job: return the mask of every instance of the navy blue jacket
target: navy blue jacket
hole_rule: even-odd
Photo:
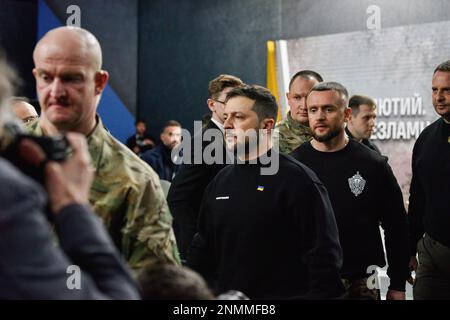
[[[165,180],[171,182],[173,177],[179,172],[180,165],[174,164],[170,157],[171,152],[164,144],[160,144],[153,149],[145,152],[141,156],[142,160],[148,163],[158,175],[161,180]]]

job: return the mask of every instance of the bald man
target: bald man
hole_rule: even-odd
[[[151,266],[158,262],[179,263],[179,257],[172,228],[172,219],[158,177],[154,171],[125,146],[114,138],[104,127],[96,112],[98,104],[109,77],[108,72],[101,69],[102,63],[102,53],[99,42],[89,31],[75,27],[62,27],[49,31],[36,45],[33,56],[35,65],[33,72],[35,77],[39,102],[42,110],[40,119],[29,124],[30,131],[38,135],[50,135],[69,131],[81,133],[86,136],[92,161],[96,172],[90,192],[90,201],[94,210],[103,220],[112,238],[132,268],[136,269]]]
[[[286,94],[287,101],[290,109],[285,119],[276,124],[274,134],[274,139],[278,140],[280,152],[288,154],[305,142],[311,140],[312,136],[312,132],[309,126],[308,115],[306,105],[306,97],[313,86],[323,81],[322,77],[316,72],[311,70],[301,70],[292,77],[289,84],[289,90]]]
[[[20,119],[23,123],[27,123],[34,120],[39,117],[34,106],[29,103],[28,102],[25,98],[24,98],[15,97],[11,99],[11,107],[13,112],[18,119]]]

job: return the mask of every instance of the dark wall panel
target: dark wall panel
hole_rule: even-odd
[[[193,121],[200,119],[202,115],[208,111],[206,104],[208,82],[221,73],[228,73],[241,77],[245,82],[264,84],[266,69],[266,41],[277,37],[279,2],[271,0],[223,1],[214,0],[186,1],[167,0],[163,1],[141,1],[139,13],[139,115],[147,120],[157,133],[165,121],[171,119],[179,120],[190,131],[193,127]]]
[[[239,76],[246,82],[265,85],[266,69],[266,40],[286,39],[362,30],[367,30],[367,6],[376,5],[380,7],[381,28],[403,25],[423,23],[450,19],[450,1],[444,0],[423,1],[419,0],[403,0],[399,1],[381,0],[257,0],[236,1],[200,0],[195,1],[181,0],[141,0],[139,11],[139,105],[138,114],[148,120],[156,132],[167,119],[177,119],[191,131],[193,119],[198,119],[206,112],[207,82],[220,73],[230,73]]]
[[[35,98],[35,83],[31,71],[33,67],[32,54],[34,47],[35,40],[37,32],[36,22],[37,16],[37,5],[36,1],[30,0],[0,0],[0,45],[6,52],[8,59],[14,66],[22,80],[22,86],[16,94],[31,98]]]
[[[67,18],[71,15],[66,12],[69,5],[76,5],[80,7],[81,13],[81,27],[91,31],[98,39],[102,47],[103,55],[104,69],[109,71],[110,75],[110,85],[133,115],[136,111],[137,87],[138,32],[138,17],[137,13],[138,7],[138,0],[46,0],[48,5],[63,24],[66,24]]]
[[[384,28],[401,25],[423,23],[450,19],[450,1],[444,0],[423,1],[419,0],[390,1],[386,0],[299,0],[230,0],[226,1],[210,0],[46,0],[48,4],[63,23],[67,18],[66,8],[73,3],[81,7],[81,24],[97,35],[103,47],[104,55],[104,67],[111,72],[111,86],[132,113],[148,120],[154,134],[158,134],[163,123],[170,119],[178,119],[187,129],[192,129],[192,122],[206,112],[207,86],[209,80],[221,73],[230,73],[238,76],[248,83],[265,84],[266,70],[266,40],[294,38],[361,30],[365,30],[368,15],[365,11],[369,5],[378,5],[381,10],[381,24]],[[34,97],[34,80],[31,75],[32,63],[32,52],[35,42],[37,0],[0,0],[0,42],[19,71],[26,84],[20,94]]]

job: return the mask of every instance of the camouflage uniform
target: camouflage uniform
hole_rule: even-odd
[[[346,290],[345,298],[351,300],[380,300],[380,289],[369,289],[367,284],[368,276],[363,278],[353,279],[342,279],[342,282]]]
[[[158,176],[154,171],[125,146],[116,140],[104,127],[98,116],[98,123],[92,134],[86,137],[93,166],[96,170],[90,193],[90,202],[95,213],[101,217],[113,240],[131,267],[136,270],[162,262],[180,264],[179,256],[172,227],[172,218],[163,193]],[[30,132],[40,136],[44,134],[38,120],[27,125]]]
[[[279,147],[280,152],[288,154],[294,150],[298,147],[303,143],[310,140],[312,137],[312,132],[310,128],[299,123],[292,118],[290,112],[287,115],[286,119],[283,120],[276,124],[275,128],[274,139],[278,139]]]

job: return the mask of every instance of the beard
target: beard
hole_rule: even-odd
[[[370,139],[371,135],[372,137],[373,131],[372,129],[370,132],[366,132],[363,136],[363,139]]]
[[[255,135],[251,132],[242,139],[231,144],[231,143],[226,142],[227,152],[230,156],[232,154],[235,159],[243,157],[259,149],[259,145],[261,140],[260,134],[261,134],[259,127],[248,130],[254,130]]]
[[[324,135],[318,136],[314,131],[313,133],[313,137],[316,141],[321,142],[327,142],[331,140],[340,134],[343,129],[339,127],[329,131],[329,132]]]
[[[260,138],[258,133],[255,137],[251,138],[247,137],[246,138],[244,143],[236,143],[233,147],[233,151],[235,155],[241,155],[241,156],[249,153],[254,150],[258,148],[260,142]]]

